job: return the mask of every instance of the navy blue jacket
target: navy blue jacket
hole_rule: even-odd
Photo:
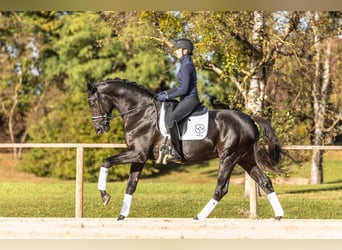
[[[169,99],[173,99],[179,97],[180,97],[181,100],[188,96],[198,96],[197,88],[196,83],[197,85],[197,79],[196,70],[190,55],[184,55],[180,60],[180,68],[178,72],[176,77],[178,82],[178,87],[174,89],[171,89],[167,91],[168,97]]]

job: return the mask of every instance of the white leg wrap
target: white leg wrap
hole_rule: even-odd
[[[132,199],[132,195],[126,194],[125,194],[122,207],[121,210],[120,215],[127,217],[129,215]]]
[[[100,190],[105,191],[106,189],[106,181],[108,174],[108,168],[101,167],[100,170],[98,182],[98,190]]]
[[[209,215],[214,209],[218,203],[218,201],[216,201],[216,200],[212,198],[206,205],[202,210],[197,216],[198,219],[201,220],[202,220],[208,217]]]
[[[273,192],[267,195],[268,199],[270,202],[274,211],[276,217],[278,216],[282,217],[284,214],[284,212],[281,205],[275,192]]]

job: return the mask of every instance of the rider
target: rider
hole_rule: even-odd
[[[189,39],[181,38],[174,43],[175,54],[180,63],[180,67],[177,75],[178,87],[167,91],[163,91],[157,94],[156,97],[159,101],[163,101],[177,98],[181,99],[178,105],[168,117],[166,121],[166,127],[171,137],[171,145],[173,149],[171,153],[172,157],[172,160],[179,161],[183,160],[181,147],[180,143],[177,123],[193,112],[200,103],[197,88],[197,79],[196,70],[191,57],[194,48],[193,44]]]

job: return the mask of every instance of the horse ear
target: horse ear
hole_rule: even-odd
[[[93,84],[87,83],[87,90],[88,94],[92,94],[96,92],[97,89],[96,88]]]

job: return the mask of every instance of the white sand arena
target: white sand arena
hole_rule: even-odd
[[[156,218],[128,218],[123,221],[118,221],[114,218],[84,218],[80,219],[68,218],[0,218],[0,239],[77,239],[145,239],[342,239],[342,220],[310,220],[284,219],[280,221],[276,221],[272,219],[262,220],[240,219],[208,219],[201,221],[197,221],[192,219]]]

